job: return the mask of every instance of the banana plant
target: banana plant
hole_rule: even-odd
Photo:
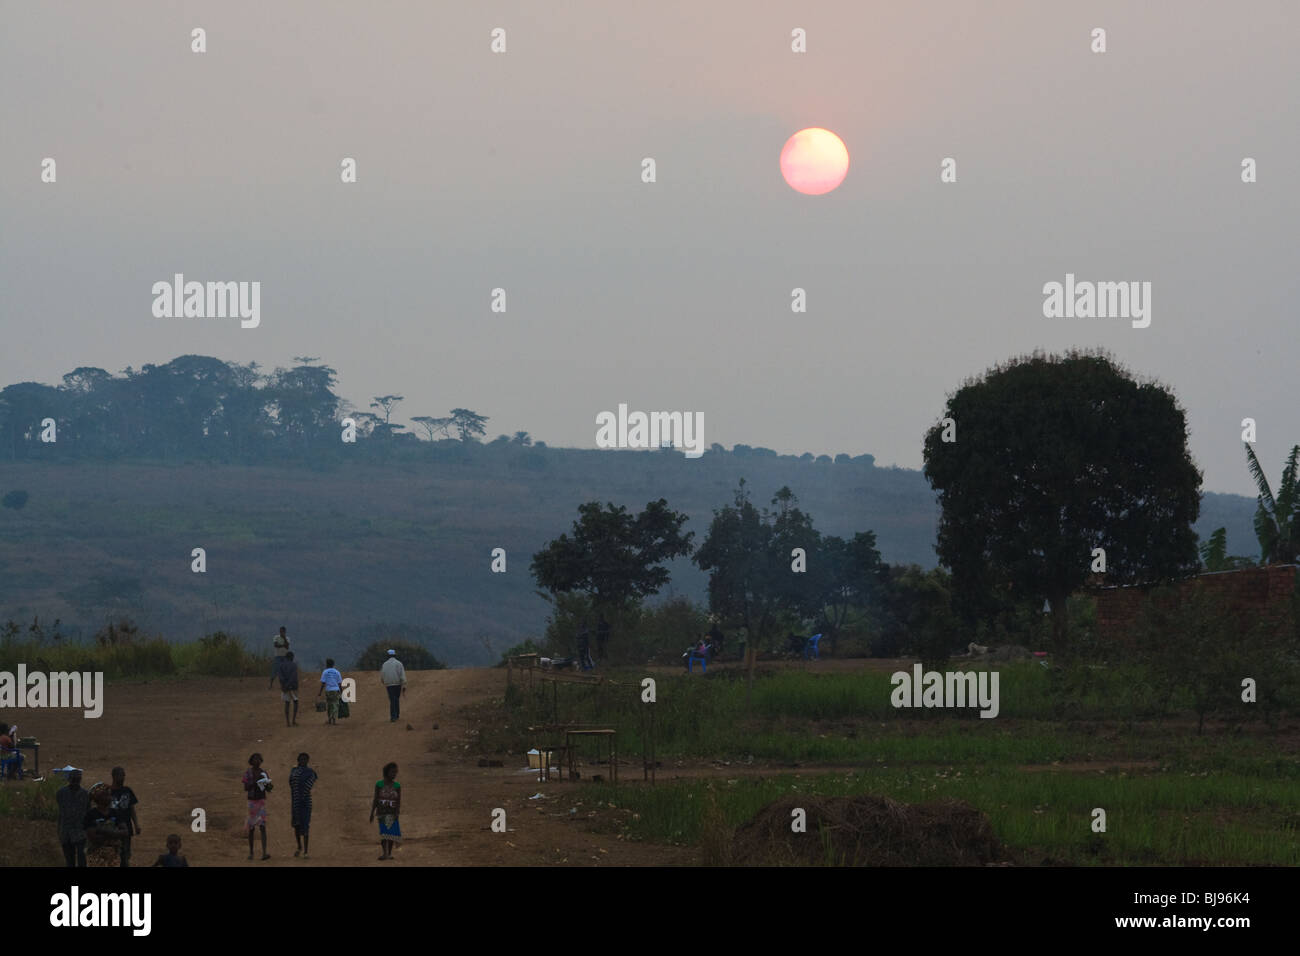
[[[1300,444],[1293,447],[1286,462],[1276,499],[1252,448],[1247,443],[1246,448],[1249,468],[1259,490],[1257,510],[1254,519],[1254,526],[1261,548],[1261,564],[1292,563],[1300,554],[1300,492],[1297,481],[1300,464]]]

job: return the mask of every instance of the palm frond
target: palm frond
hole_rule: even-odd
[[[1277,511],[1276,515],[1278,524],[1284,529],[1290,524],[1295,514],[1297,501],[1297,469],[1300,464],[1300,445],[1295,445],[1291,451],[1284,468],[1276,503]]]
[[[1252,448],[1247,443],[1245,446],[1248,458],[1248,465],[1252,476],[1258,487],[1261,506],[1266,507],[1270,516],[1276,513],[1276,504],[1265,475]]]

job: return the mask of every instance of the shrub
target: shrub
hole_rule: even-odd
[[[238,637],[229,635],[221,630],[198,639],[197,643],[183,650],[181,655],[186,664],[185,671],[198,675],[232,677],[257,676],[270,674],[270,657],[249,652]]]
[[[1291,629],[1271,627],[1257,617],[1242,619],[1248,613],[1229,605],[1223,596],[1209,591],[1201,581],[1185,588],[1167,587],[1155,590],[1139,616],[1137,660],[1161,700],[1168,703],[1180,690],[1188,696],[1198,717],[1198,734],[1203,732],[1205,716],[1223,712],[1241,720],[1249,712],[1241,699],[1243,677],[1254,677],[1259,684],[1287,685],[1295,669]]]
[[[121,645],[130,645],[139,628],[127,618],[122,618],[118,623],[110,622],[95,634],[95,642],[103,647],[109,647]]]
[[[16,510],[20,510],[25,507],[28,500],[28,492],[24,490],[15,490],[4,495],[0,502],[4,507]]]
[[[536,643],[530,638],[523,642],[515,645],[506,650],[502,655],[501,660],[497,666],[504,666],[508,658],[521,655],[530,654],[535,654],[546,656],[547,652],[544,647]]]
[[[356,670],[379,670],[388,658],[387,652],[390,648],[396,650],[396,655],[406,670],[430,670],[445,669],[446,665],[440,661],[425,647],[402,641],[381,639],[372,643],[363,650],[352,667]]]

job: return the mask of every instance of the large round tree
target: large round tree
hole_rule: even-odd
[[[1198,565],[1197,538],[1191,526],[1199,514],[1201,476],[1186,447],[1186,415],[1170,392],[1156,383],[1137,381],[1106,354],[1073,351],[1064,356],[1036,354],[1014,359],[965,384],[949,398],[944,417],[924,437],[925,474],[938,493],[942,510],[937,547],[940,561],[952,570],[954,590],[971,604],[992,590],[1001,599],[1047,601],[1051,606],[1054,643],[1058,652],[1067,651],[1066,599],[1090,577],[1094,548],[1104,548],[1107,583],[1159,582],[1196,573]]]

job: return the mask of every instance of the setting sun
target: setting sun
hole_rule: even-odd
[[[836,134],[819,126],[798,131],[786,141],[780,156],[780,167],[786,182],[795,190],[808,195],[820,195],[831,191],[840,185],[848,171],[849,158],[846,146]]]

